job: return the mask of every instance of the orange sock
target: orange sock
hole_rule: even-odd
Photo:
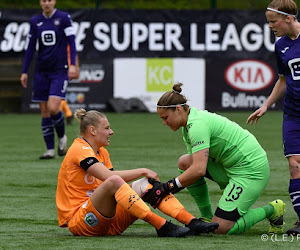
[[[187,225],[191,222],[191,220],[195,218],[195,216],[194,216],[187,211],[186,211],[184,207],[183,209],[179,211],[179,212],[175,218],[175,219],[184,224]]]
[[[182,223],[186,225],[188,225],[189,224],[191,220],[195,218],[193,215],[186,211],[184,207],[173,194],[169,194],[171,195],[166,196],[161,202],[158,207],[159,210]]]
[[[173,194],[170,194],[165,197],[158,206],[157,208],[165,214],[175,219],[184,224],[187,225],[189,224],[191,220],[195,218],[193,215],[186,211],[184,207],[179,201]],[[153,185],[149,184],[146,189],[152,188],[152,186]]]
[[[166,223],[166,220],[159,216],[154,213],[150,210],[150,211],[146,216],[144,219],[145,222],[147,222],[152,225],[158,230]]]
[[[65,108],[66,110],[65,105],[66,107],[66,101],[65,100],[61,100],[61,103],[60,110],[64,112],[65,114]]]
[[[145,221],[152,225],[157,229],[159,229],[165,224],[166,220],[152,212],[148,206],[144,202],[136,193],[127,183],[124,183],[115,194],[115,198],[118,204],[124,208],[127,211],[136,217]]]
[[[69,107],[66,100],[62,100],[61,103],[61,109],[65,114],[66,117],[71,117],[73,115],[72,112]]]

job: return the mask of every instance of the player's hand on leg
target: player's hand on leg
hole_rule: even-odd
[[[166,191],[164,187],[164,183],[162,183],[151,178],[147,180],[149,181],[149,183],[153,185],[153,187],[145,191],[146,192],[142,195],[142,199],[146,202],[150,204],[153,208],[157,208],[157,207],[165,196],[166,196],[171,192]]]
[[[180,191],[181,190],[185,188],[183,187],[178,187],[176,183],[175,178],[172,179],[164,183],[160,183],[163,185],[163,188],[166,192],[174,194]],[[148,179],[149,183],[153,185],[156,181],[152,179]]]

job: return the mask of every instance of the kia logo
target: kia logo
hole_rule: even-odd
[[[240,60],[228,66],[225,72],[225,79],[228,84],[235,89],[241,91],[252,92],[261,90],[268,87],[272,83],[274,79],[274,72],[272,68],[267,64],[261,61],[257,60]]]

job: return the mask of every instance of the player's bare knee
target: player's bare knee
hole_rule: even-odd
[[[289,163],[290,165],[289,164],[290,174],[292,179],[300,178],[300,165],[297,161],[293,161]]]
[[[288,158],[290,174],[292,180],[293,179],[300,178],[300,157],[296,156],[292,156]]]
[[[59,113],[60,109],[57,109],[59,108],[49,106],[48,109],[48,113],[49,111],[50,115],[57,115]]]
[[[50,113],[49,112],[46,104],[44,103],[39,103],[40,107],[41,116],[44,118],[48,118],[50,117]]]
[[[212,220],[212,222],[220,224],[219,225],[218,229],[217,229],[213,232],[216,234],[227,234],[234,225],[236,223],[233,221],[226,220],[216,216],[214,216]]]
[[[113,175],[111,176],[105,180],[105,184],[111,188],[112,190],[117,189],[119,189],[125,182],[120,176],[116,175]]]

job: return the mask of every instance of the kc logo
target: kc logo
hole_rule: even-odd
[[[173,80],[173,60],[171,59],[166,58],[162,59],[154,59],[150,58],[152,59],[147,59],[147,87],[146,85],[147,91],[154,92],[167,91],[172,88]]]

